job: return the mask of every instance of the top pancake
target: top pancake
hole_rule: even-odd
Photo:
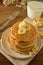
[[[25,34],[18,34],[18,31],[19,27],[18,27],[20,22],[16,22],[12,27],[10,33],[11,31],[11,36],[18,41],[21,41],[30,42],[35,38],[37,33],[36,32],[35,28],[31,23],[27,23],[26,21],[26,23],[31,26],[31,28],[28,32],[27,30]]]

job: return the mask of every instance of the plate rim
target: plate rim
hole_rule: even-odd
[[[4,47],[2,46],[3,42],[2,44],[3,36],[7,30],[11,28],[11,27],[7,29],[3,32],[1,39],[1,46]],[[26,58],[21,57],[23,58],[18,57],[14,57],[15,58],[24,59],[31,58],[29,57],[24,57]],[[9,53],[7,53],[8,52],[4,50],[6,49],[2,48],[6,53],[11,56]],[[40,49],[39,48],[39,50],[40,50]],[[12,57],[13,57],[13,56],[12,55]]]

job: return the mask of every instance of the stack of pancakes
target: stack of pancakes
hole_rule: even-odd
[[[28,32],[27,30],[24,34],[18,34],[18,28],[19,30],[18,26],[20,22],[18,22],[14,24],[11,28],[10,32],[8,36],[8,41],[13,50],[20,53],[26,54],[30,52],[34,47],[34,41],[36,37],[36,33],[37,35],[35,28],[32,24],[28,23],[27,24],[31,26],[31,28]]]

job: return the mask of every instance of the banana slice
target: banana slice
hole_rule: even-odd
[[[22,21],[24,22],[22,22],[19,24],[19,28],[24,27],[26,27],[26,22]]]
[[[26,29],[28,32],[31,28],[31,26],[27,24],[26,25]]]
[[[25,34],[26,33],[26,29],[24,28],[19,28],[18,33],[19,34]]]

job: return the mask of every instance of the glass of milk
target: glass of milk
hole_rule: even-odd
[[[40,17],[43,11],[43,4],[41,2],[37,1],[28,1],[27,4],[27,15],[28,17],[33,19],[38,18]]]

